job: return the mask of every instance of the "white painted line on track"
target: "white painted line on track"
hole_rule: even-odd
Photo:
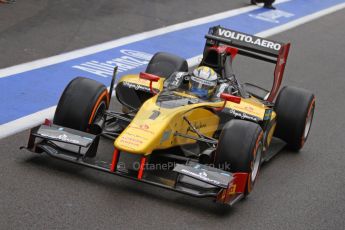
[[[10,122],[0,125],[0,139],[22,131],[42,123],[45,118],[52,119],[56,108],[56,105]],[[18,73],[52,64],[64,61],[78,57],[72,55],[79,55],[84,56],[88,54],[85,54],[92,51],[88,49],[105,49],[104,47],[109,45],[109,43],[105,43],[91,47],[56,56],[49,58],[40,60],[11,67],[0,71],[0,77],[6,77],[5,73],[12,74]],[[296,27],[329,14],[330,14],[345,8],[345,3],[343,3],[329,8],[285,24],[281,26],[258,33],[257,36],[266,37],[274,35]],[[230,15],[234,15],[252,10],[256,8],[255,6],[251,6],[223,13],[217,14],[217,20],[219,19],[219,15],[223,15],[223,17],[229,17],[230,12],[238,12]],[[199,55],[187,60],[190,66],[197,65],[202,55]],[[176,26],[180,29],[189,27],[188,22],[170,26],[171,30],[167,32],[173,31],[174,26]],[[130,36],[129,38],[142,40],[135,36],[146,34],[149,38],[150,31],[136,35]],[[152,31],[152,32],[159,31],[160,34],[164,34],[164,28]],[[114,41],[114,43],[119,41],[124,42],[128,37]],[[29,70],[30,63],[35,63]],[[180,27],[181,24],[188,26],[186,27]],[[37,62],[44,61],[44,65]],[[214,16],[208,16],[207,18],[211,18]],[[68,58],[63,60],[61,57]],[[276,2],[285,2],[283,0]],[[197,22],[201,25],[203,23]],[[58,58],[55,61],[54,58]],[[196,21],[201,19],[196,19]]]
[[[45,118],[51,119],[53,117],[56,107],[57,106],[53,106],[48,108],[29,115],[12,121],[4,124],[0,126],[0,138],[3,138],[14,134],[19,132],[33,127],[37,125],[42,124]]]
[[[309,22],[327,15],[343,9],[345,8],[345,3],[342,3],[318,12],[309,15],[290,22],[282,25],[278,27],[267,30],[256,34],[258,36],[266,37],[274,35],[288,30]]]
[[[80,49],[62,54],[29,62],[6,68],[0,70],[0,78],[9,77],[12,75],[32,70],[51,65],[85,56],[106,50],[114,48],[135,42],[150,38],[171,32],[180,30],[211,22],[245,13],[260,8],[257,6],[248,6],[241,8],[232,10],[208,16],[188,21],[165,27],[129,36],[118,39],[100,44]],[[290,0],[277,0],[276,4],[292,1]]]

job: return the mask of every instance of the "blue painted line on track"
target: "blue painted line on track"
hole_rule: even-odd
[[[135,50],[152,54],[158,51],[164,51],[173,53],[186,58],[191,58],[201,53],[205,42],[204,36],[207,32],[209,27],[216,25],[221,25],[236,30],[251,34],[255,34],[287,23],[292,21],[328,8],[345,2],[345,0],[329,0],[325,1],[319,0],[292,0],[292,1],[279,4],[279,11],[269,11],[262,8],[220,20],[172,32],[129,44],[64,62],[17,74],[0,79],[0,85],[1,95],[0,106],[1,110],[0,117],[0,124],[3,124],[57,104],[59,98],[64,88],[69,81],[77,76],[85,76],[99,81],[109,86],[110,76],[106,78],[71,67],[94,60],[101,62],[105,62],[124,55],[119,51],[124,49]],[[277,18],[278,22],[268,21],[257,19],[268,17],[268,19],[274,19],[276,12],[284,15]],[[139,67],[123,73],[119,75],[136,73],[144,69],[143,65]]]

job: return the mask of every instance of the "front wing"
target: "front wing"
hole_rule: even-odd
[[[213,200],[220,203],[232,205],[243,197],[247,182],[248,177],[248,173],[231,173],[199,163],[195,160],[178,155],[167,153],[155,156],[154,154],[147,156],[122,152],[117,149],[114,149],[111,159],[94,160],[88,156],[94,156],[97,151],[100,136],[98,136],[59,126],[49,124],[36,127],[31,130],[28,145],[20,148],[36,153],[45,153],[52,157],[112,174],[134,180],[140,182],[149,184],[184,194],[202,198],[213,198]],[[158,165],[167,164],[166,168],[156,167]],[[128,161],[132,164],[127,168]]]

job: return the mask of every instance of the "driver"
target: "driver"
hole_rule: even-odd
[[[204,66],[200,66],[193,71],[189,81],[189,91],[200,98],[205,99],[209,99],[214,93],[217,87],[217,73],[211,68]]]
[[[174,72],[171,77],[169,77],[167,81],[164,82],[164,87],[168,87],[170,91],[178,88],[187,91],[201,99],[207,100],[213,98],[219,98],[221,93],[229,93],[233,95],[238,95],[240,90],[239,85],[234,75],[230,77],[223,79],[219,78],[217,74],[212,68],[205,66],[198,66],[192,73],[188,72]]]

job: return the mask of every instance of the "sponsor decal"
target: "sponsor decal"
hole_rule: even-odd
[[[60,135],[56,138],[66,142],[78,144],[81,143],[77,140],[76,140],[69,138],[66,134],[62,134]]]
[[[144,142],[135,138],[133,138],[129,136],[122,136],[120,140],[120,144],[121,143],[133,146],[138,146],[142,144]]]
[[[185,174],[185,175],[189,175],[195,178],[198,178],[202,180],[203,181],[208,182],[212,184],[218,185],[222,184],[218,181],[213,179],[211,179],[207,177],[207,173],[205,172],[198,173],[192,172],[186,169],[181,169],[181,172]]]
[[[228,188],[229,184],[232,179],[231,173],[227,173],[221,169],[213,167],[215,166],[197,164],[197,163],[189,163],[193,165],[186,165],[176,164],[175,168],[172,170],[174,171],[185,175],[207,183],[212,184],[216,186],[224,188]],[[224,174],[229,174],[227,175]]]
[[[251,106],[243,106],[235,104],[236,105],[231,106],[234,107],[236,109],[240,110],[244,110],[250,114],[252,114],[254,116],[261,117],[261,113],[257,111],[255,111],[255,108]]]
[[[238,32],[227,30],[222,28],[218,28],[218,32],[217,30],[218,35],[223,37],[248,43],[266,48],[272,49],[278,51],[280,50],[282,45],[279,43],[267,40],[263,38],[256,37],[245,34],[240,33]]]
[[[232,109],[226,109],[226,112],[232,115],[236,118],[240,118],[240,119],[253,121],[258,122],[260,119],[258,117],[252,116],[248,114]]]
[[[93,141],[95,136],[90,134],[90,135],[86,134],[82,136],[78,134],[74,134],[73,131],[74,130],[68,131],[70,129],[53,125],[51,126],[41,125],[41,127],[37,130],[37,134],[44,138],[51,139],[56,141],[60,141],[65,142],[71,144],[75,144],[84,147],[88,147]]]
[[[210,80],[200,79],[202,78],[192,76],[191,79],[196,82],[204,85],[211,86],[216,86],[217,84],[217,82],[209,81]]]
[[[141,130],[142,129],[145,130],[149,129],[149,126],[147,124],[143,124],[139,126]]]
[[[249,14],[249,16],[256,19],[265,21],[273,23],[279,23],[281,22],[277,19],[286,18],[290,18],[294,16],[294,14],[284,11],[280,10],[276,9],[278,10],[271,11],[267,11],[262,13],[256,14]]]
[[[123,84],[123,86],[131,89],[139,90],[143,91],[150,92],[150,88],[149,87],[138,84],[133,83],[124,81],[122,82]]]
[[[130,136],[136,139],[139,139],[145,141],[149,139],[147,138],[146,137],[135,134],[134,133],[126,132],[126,136]]]
[[[55,139],[56,139],[66,142],[74,144],[79,144],[80,142],[78,140],[72,139],[65,134],[56,135],[52,135],[43,133],[40,133],[41,136],[50,138]]]
[[[154,134],[154,132],[150,130],[149,131],[149,126],[145,124],[141,124],[143,125],[135,126],[131,125],[128,127],[135,129],[141,130],[147,133]]]

